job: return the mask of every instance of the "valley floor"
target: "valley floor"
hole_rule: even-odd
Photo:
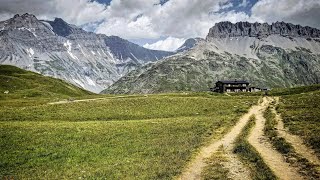
[[[248,108],[257,101],[257,97],[228,97],[204,93],[192,94],[166,94],[143,96],[109,97],[93,101],[71,101],[67,103],[50,104],[42,102],[38,104],[24,103],[17,100],[1,102],[0,117],[0,143],[1,147],[0,176],[12,176],[23,179],[27,178],[66,179],[96,178],[119,179],[170,179],[180,174],[185,166],[197,149],[214,137],[220,139],[237,121],[239,116],[247,112]]]
[[[102,97],[35,104],[17,102],[13,103],[0,102],[0,148],[2,153],[0,159],[0,173],[1,177],[61,179],[90,179],[94,178],[119,179],[241,179],[306,179],[316,179],[320,177],[319,150],[319,132],[319,91],[314,91],[303,94],[285,95],[280,98],[252,96],[226,96],[204,93],[191,93]],[[306,107],[310,109],[304,121],[296,118]]]

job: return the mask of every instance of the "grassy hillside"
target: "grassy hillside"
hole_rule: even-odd
[[[200,146],[204,145],[211,137],[220,138],[252,104],[257,102],[257,97],[238,97],[218,96],[207,94],[162,94],[160,95],[116,98],[112,97],[97,101],[50,105],[46,104],[30,106],[14,106],[6,105],[0,109],[0,148],[1,152],[0,161],[0,176],[7,175],[12,175],[18,178],[73,179],[99,179],[103,178],[112,179],[170,179],[180,174],[183,168]]]
[[[313,84],[315,85],[303,86],[296,87],[290,88],[277,88],[273,89],[268,93],[272,96],[276,96],[291,95],[297,94],[306,93],[314,91],[320,90],[320,84]]]
[[[59,79],[43,76],[39,74],[21,69],[13,66],[7,65],[0,65],[0,100],[7,99],[27,98],[44,97],[72,97],[88,95],[93,94],[89,92],[71,84],[65,82]],[[7,90],[8,94],[4,94]]]
[[[268,91],[268,95],[271,96],[282,96],[300,94],[307,93],[320,90],[320,84],[314,84],[312,85],[304,86],[300,86],[289,88],[274,88]],[[261,96],[265,95],[265,92],[263,91],[259,91],[261,92],[245,92],[233,93],[229,93],[229,95],[234,96]]]
[[[293,88],[281,89],[274,89],[268,94],[275,96],[280,96],[280,103],[277,109],[281,114],[284,121],[286,127],[294,134],[301,136],[306,142],[310,146],[317,152],[320,158],[320,102],[320,84],[316,84],[314,85],[297,87]]]
[[[320,90],[314,91],[306,93],[298,94],[287,96],[282,96],[280,100],[280,104],[277,109],[280,111],[284,121],[286,127],[288,127],[291,133],[299,135],[304,138],[307,143],[316,150],[316,151],[320,156],[320,102]],[[310,88],[315,88],[314,87],[306,87],[305,92],[310,90]],[[303,89],[301,87],[299,90]]]
[[[279,105],[277,108],[281,114],[283,118],[286,128],[287,126],[292,133],[301,136],[309,145],[314,148],[320,157],[320,102],[320,84],[316,84],[314,85],[297,87],[293,88],[281,89],[273,89],[270,93],[270,95],[277,96],[281,96]]]

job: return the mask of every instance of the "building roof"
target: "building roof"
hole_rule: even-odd
[[[220,82],[224,84],[248,84],[250,83],[244,80],[219,80],[221,81],[217,81],[217,83]]]

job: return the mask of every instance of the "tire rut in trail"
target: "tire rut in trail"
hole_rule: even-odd
[[[268,102],[256,114],[256,123],[254,127],[251,131],[248,138],[249,143],[259,152],[261,156],[264,161],[270,168],[273,172],[279,179],[288,180],[298,180],[303,179],[298,172],[298,170],[290,165],[289,163],[286,163],[284,158],[278,151],[274,150],[271,144],[268,140],[268,138],[264,136],[264,129],[266,120],[263,116],[263,112],[265,111],[268,106],[269,103],[270,103],[270,99],[265,97],[264,100]]]
[[[276,127],[277,128],[277,132],[279,136],[285,139],[285,141],[286,141],[292,145],[296,153],[297,153],[308,160],[311,163],[319,167],[320,167],[320,161],[316,154],[314,150],[306,146],[303,141],[299,136],[291,134],[284,128],[284,124],[280,114],[278,114],[274,106],[273,105],[271,109],[274,114],[275,114],[276,122],[278,123]],[[276,98],[276,106],[279,102],[279,98]]]
[[[257,113],[264,107],[265,107],[267,102],[264,100],[261,104],[259,101],[259,105],[252,106],[246,114],[242,116],[234,127],[232,127],[231,131],[225,135],[222,139],[218,140],[214,139],[212,143],[200,149],[200,150],[197,156],[191,161],[187,167],[183,172],[178,179],[187,180],[191,180],[200,179],[201,177],[201,173],[203,169],[207,164],[206,163],[206,159],[208,159],[213,153],[217,152],[220,146],[223,146],[223,148],[227,148],[233,144],[235,140],[241,132],[242,130],[248,122],[251,116]]]
[[[228,177],[232,179],[239,180],[243,179],[247,180],[251,180],[250,170],[245,166],[243,164],[239,159],[237,155],[232,152],[232,151],[234,148],[233,144],[230,148],[228,147],[225,154],[227,159],[227,162],[225,162],[224,161],[223,166],[229,169]]]

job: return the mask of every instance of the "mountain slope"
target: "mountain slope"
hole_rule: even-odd
[[[281,22],[274,23],[271,25],[265,24],[241,22],[234,24],[227,22],[221,22],[211,28],[205,41],[199,43],[193,48],[186,52],[169,57],[153,64],[150,64],[131,72],[104,91],[102,93],[150,93],[180,91],[204,91],[212,87],[217,80],[236,79],[247,79],[253,86],[266,87],[291,87],[299,85],[306,85],[320,83],[320,31],[316,29],[308,27],[304,27]]]
[[[12,18],[6,21],[0,22],[0,64],[6,64],[18,66],[18,67],[65,80],[85,89],[95,92],[99,92],[107,87],[124,75],[132,70],[149,62],[152,62],[172,54],[171,52],[158,51],[146,49],[123,39],[113,36],[108,36],[85,31],[58,18],[53,21],[42,21],[37,19],[34,15],[28,14],[16,15]]]
[[[33,72],[24,70],[13,66],[7,65],[0,65],[0,99],[5,98],[12,98],[35,97],[39,97],[37,96],[46,97],[58,97],[75,96],[79,96],[93,94],[76,86],[65,82],[62,80],[44,76]]]

